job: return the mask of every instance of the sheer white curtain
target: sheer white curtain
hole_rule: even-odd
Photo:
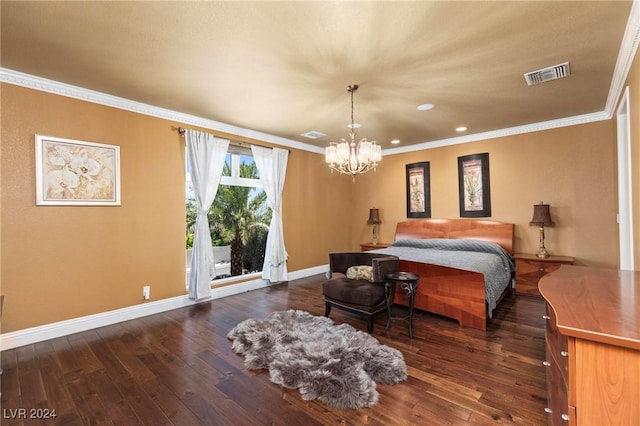
[[[198,300],[210,297],[211,293],[210,284],[210,277],[214,267],[212,244],[207,214],[215,198],[221,178],[229,141],[225,139],[216,138],[212,135],[189,129],[185,133],[188,156],[191,168],[191,176],[197,209],[198,209],[195,227],[190,277],[188,285],[189,298]]]
[[[270,149],[251,145],[253,156],[260,175],[260,179],[267,196],[267,202],[272,211],[272,216],[266,243],[265,259],[261,278],[274,282],[288,281],[288,274],[286,262],[288,258],[284,242],[283,228],[281,212],[281,203],[289,151],[276,148]]]

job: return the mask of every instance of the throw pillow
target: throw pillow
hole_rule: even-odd
[[[347,278],[357,280],[364,280],[373,281],[372,266],[364,265],[360,265],[356,266],[352,266],[347,269],[346,274]]]

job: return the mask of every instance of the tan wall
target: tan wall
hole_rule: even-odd
[[[1,293],[5,296],[2,333],[130,306],[142,303],[142,285],[151,285],[151,301],[185,294],[184,261],[184,140],[173,128],[178,123],[10,85],[2,84],[1,169]],[[283,199],[285,241],[289,254],[289,270],[294,271],[327,263],[327,251],[348,249],[351,239],[351,181],[330,175],[320,154],[291,149]],[[83,207],[35,206],[35,134],[119,145],[121,150],[122,205],[118,207]]]
[[[3,324],[4,332],[118,308],[141,302],[141,287],[149,283],[155,300],[180,294],[184,287],[183,226],[180,222],[180,213],[184,208],[178,197],[167,196],[184,191],[180,169],[184,169],[184,157],[177,134],[161,120],[3,84],[2,91],[2,292],[5,297]],[[34,134],[41,134],[121,146],[122,207],[81,207],[35,206]]]
[[[328,264],[328,253],[332,251],[345,251],[350,249],[352,208],[351,197],[352,186],[350,179],[330,172],[324,161],[324,155],[302,151],[292,151],[288,166],[283,197],[283,219],[286,247],[289,255],[288,270],[293,271]]]
[[[615,140],[613,119],[594,123],[402,154],[384,156],[378,170],[357,179],[355,186],[352,247],[361,242],[371,240],[371,228],[366,223],[369,208],[375,206],[381,210],[382,221],[380,237],[383,242],[392,241],[396,222],[406,220],[405,164],[426,161],[430,162],[432,218],[459,218],[457,157],[465,155],[489,152],[492,220],[516,223],[515,250],[523,252],[535,252],[539,246],[538,228],[529,226],[535,204],[543,201],[551,205],[551,214],[556,226],[546,230],[546,247],[551,254],[575,257],[578,264],[596,266],[615,267],[618,261],[616,210]]]

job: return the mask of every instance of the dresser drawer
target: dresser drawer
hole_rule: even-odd
[[[518,259],[516,262],[516,272],[518,276],[526,277],[527,280],[537,281],[545,275],[558,269],[563,264],[559,263],[531,260],[524,260]]]
[[[557,327],[555,313],[549,304],[546,304],[546,312],[545,319],[546,323],[545,338],[545,353],[546,355],[544,364],[546,369],[547,385],[547,395],[548,401],[546,411],[548,415],[548,425],[560,425],[567,426],[575,423],[575,412],[569,404],[570,387],[569,380],[569,363],[568,338],[560,333]]]
[[[574,258],[558,256],[551,256],[547,258],[539,258],[534,255],[526,254],[515,254],[515,259],[516,277],[515,275],[516,287],[516,293],[523,295],[540,296],[538,285],[539,280],[544,276],[556,270],[564,264],[572,264]]]
[[[556,318],[553,310],[547,303],[546,310],[546,332],[545,336],[547,353],[546,360],[547,362],[558,366],[566,384],[567,383],[569,374],[568,349],[568,341],[567,337],[561,334],[556,327]]]
[[[548,425],[568,426],[570,417],[572,413],[568,398],[569,392],[568,386],[566,381],[567,377],[563,376],[561,366],[557,364],[553,358],[548,355],[547,362],[545,363],[547,383],[547,404],[545,411],[548,416]],[[549,353],[549,346],[547,343],[547,353]]]

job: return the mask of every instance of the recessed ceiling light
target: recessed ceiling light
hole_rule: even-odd
[[[434,104],[426,103],[418,106],[417,109],[421,111],[426,111],[434,108]]]
[[[327,135],[323,133],[318,131],[311,131],[307,132],[300,135],[311,139],[315,139],[320,138],[325,136]]]
[[[463,132],[467,130],[467,127],[465,126],[459,126],[458,128],[457,126],[455,130],[458,132]]]
[[[359,128],[362,126],[358,123],[354,123],[352,124],[348,124],[347,127],[350,128]]]
[[[391,144],[394,144],[395,145],[400,143],[400,140],[398,139],[393,139],[395,140],[391,140]]]

